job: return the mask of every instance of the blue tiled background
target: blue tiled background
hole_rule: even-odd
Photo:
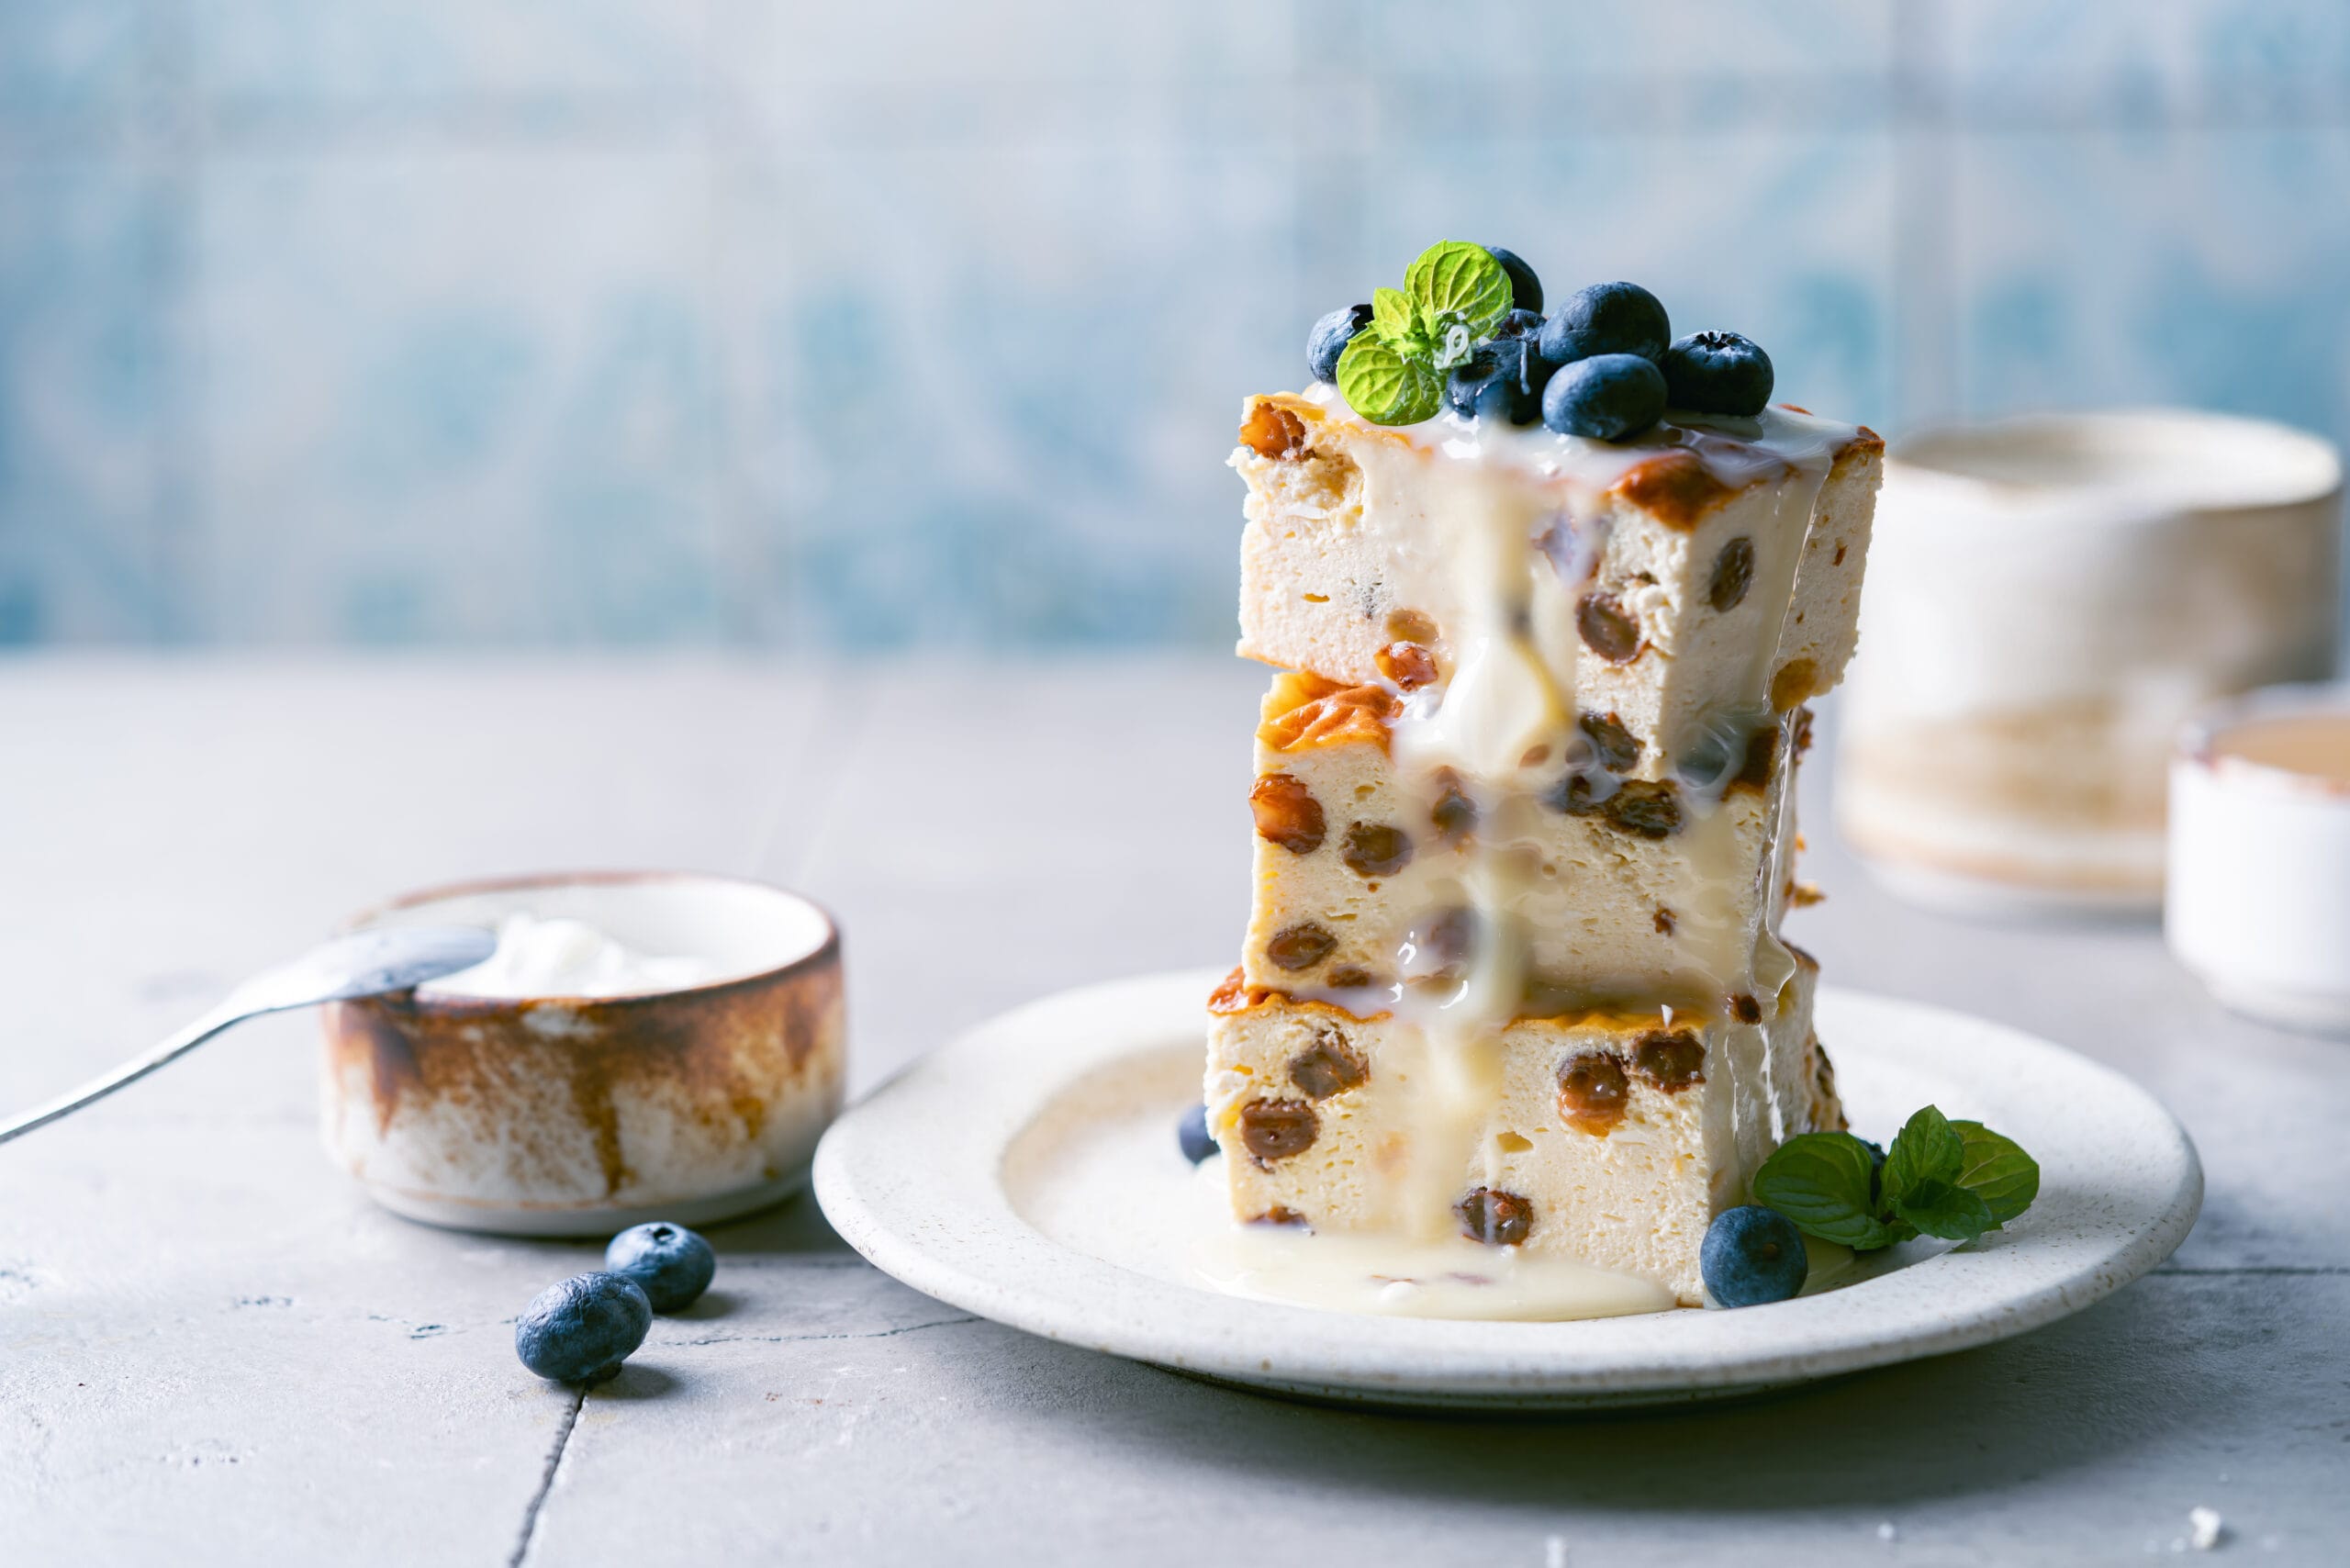
[[[9,0],[0,6],[0,643],[695,644],[843,647],[1219,644],[1230,636],[1238,487],[1220,465],[1243,392],[1294,383],[1310,319],[1393,279],[1430,238],[1486,238],[1525,252],[1555,288],[1615,275],[1650,282],[1683,323],[1738,326],[1772,349],[1785,397],[1897,431],[1930,419],[2067,404],[2178,401],[2269,414],[2350,437],[2350,4],[2338,0],[1787,0],[1207,1],[1124,7],[1062,0]]]

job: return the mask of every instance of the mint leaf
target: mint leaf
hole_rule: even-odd
[[[1937,1107],[1928,1105],[1912,1115],[1890,1146],[1881,1178],[1884,1199],[1898,1213],[1911,1194],[1921,1193],[1930,1184],[1956,1185],[1964,1159],[1964,1142]]]
[[[1438,348],[1438,368],[1456,362],[1449,356],[1456,351],[1461,359],[1499,323],[1510,308],[1512,295],[1507,274],[1492,254],[1481,246],[1457,241],[1442,241],[1427,249],[1412,264],[1405,275],[1405,291],[1421,308]]]
[[[1807,1234],[1866,1251],[1906,1238],[1874,1214],[1871,1200],[1872,1155],[1864,1142],[1847,1133],[1801,1134],[1781,1145],[1760,1167],[1751,1185],[1756,1201],[1784,1215]]]
[[[1381,287],[1374,290],[1372,327],[1393,344],[1401,345],[1417,336],[1418,327],[1417,313],[1410,297],[1402,292],[1392,288]]]
[[[2014,1142],[1974,1121],[1953,1121],[1950,1125],[1962,1139],[1964,1153],[1957,1183],[1985,1201],[1996,1229],[2020,1215],[2036,1198],[2042,1175],[2036,1162]]]
[[[1433,417],[1441,407],[1444,374],[1470,358],[1508,310],[1512,295],[1507,274],[1490,252],[1475,245],[1446,241],[1422,253],[1406,274],[1406,290],[1375,289],[1371,327],[1355,336],[1340,357],[1336,378],[1341,394],[1359,415],[1373,423],[1391,426],[1416,423]]]
[[[1958,1241],[1971,1241],[1993,1227],[1992,1210],[1981,1196],[1953,1182],[1929,1179],[1894,1200],[1896,1214],[1924,1234]]]
[[[1848,1133],[1805,1134],[1787,1140],[1765,1160],[1751,1182],[1754,1199],[1786,1216],[1807,1234],[1867,1252],[1922,1234],[1962,1242],[1971,1241],[2022,1214],[2038,1194],[2039,1167],[2016,1144],[1973,1121],[1951,1122],[1934,1106],[1916,1112],[1894,1140],[1873,1192],[1871,1147]]]
[[[1435,416],[1441,403],[1441,382],[1425,360],[1410,356],[1382,336],[1375,328],[1357,334],[1343,353],[1337,366],[1336,384],[1349,406],[1365,420],[1382,426],[1415,424]]]

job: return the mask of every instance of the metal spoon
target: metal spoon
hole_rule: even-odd
[[[485,961],[497,947],[496,934],[476,926],[390,926],[357,932],[329,941],[291,961],[256,974],[236,988],[223,1002],[146,1053],[130,1059],[109,1073],[0,1126],[0,1144],[54,1121],[141,1078],[235,1025],[264,1014],[405,990]]]

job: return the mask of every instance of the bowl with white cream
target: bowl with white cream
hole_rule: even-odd
[[[2174,954],[2232,1011],[2288,1028],[2350,1035],[2350,686],[2311,684],[2272,688],[2209,708],[2185,727],[2172,763],[2169,788],[2169,880],[2164,922]]]
[[[498,932],[498,948],[484,963],[409,991],[327,1008],[321,1079],[323,1135],[330,1151],[378,1203],[410,1218],[464,1229],[529,1235],[601,1235],[653,1217],[699,1225],[767,1207],[799,1190],[816,1141],[842,1102],[845,1043],[839,941],[832,920],[809,900],[765,884],[698,873],[551,874],[415,892],[356,919],[354,928],[415,924],[482,925]]]

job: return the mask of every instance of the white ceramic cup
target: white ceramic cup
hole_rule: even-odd
[[[2333,673],[2342,463],[2329,442],[2283,426],[2202,412],[2144,410],[2036,417],[1926,434],[1895,444],[1869,552],[1858,652],[1841,706],[1836,811],[1844,835],[1896,892],[1930,903],[1984,912],[2154,912],[2163,889],[2165,774],[2177,725],[2205,701],[2272,683],[2327,678]]]
[[[2185,726],[2170,770],[2165,935],[2176,956],[2231,1010],[2285,1027],[2350,1034],[2350,686],[2277,687],[2214,706]]]

